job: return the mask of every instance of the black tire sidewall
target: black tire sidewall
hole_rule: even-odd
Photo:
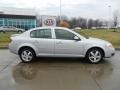
[[[21,29],[20,31],[19,29],[18,33],[22,33]]]
[[[91,49],[87,52],[86,57],[86,58],[89,63],[96,64],[102,61],[103,59],[103,54],[101,50],[96,48],[92,48],[94,49]],[[92,62],[89,58],[89,53],[94,50],[99,51],[101,55],[101,59],[97,62]]]
[[[25,48],[21,50],[19,54],[19,56],[22,61],[22,62],[27,63],[28,63],[32,62],[35,58],[35,54],[33,50],[29,48]],[[24,61],[22,57],[22,52],[24,51],[27,50],[31,52],[33,57],[32,57],[31,61]]]

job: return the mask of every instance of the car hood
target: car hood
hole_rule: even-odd
[[[94,43],[105,44],[109,43],[110,42],[100,39],[91,37],[90,36],[88,40]]]

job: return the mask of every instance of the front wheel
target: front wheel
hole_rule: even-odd
[[[19,54],[20,58],[22,61],[23,62],[27,63],[32,62],[35,57],[35,54],[33,50],[28,48],[25,48],[21,50]]]
[[[86,58],[89,62],[94,64],[97,63],[99,63],[102,59],[103,61],[103,54],[102,50],[96,48],[92,48],[94,49],[91,49],[87,52],[86,57]]]

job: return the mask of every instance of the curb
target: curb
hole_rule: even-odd
[[[119,50],[120,52],[120,48],[115,48],[115,50]]]

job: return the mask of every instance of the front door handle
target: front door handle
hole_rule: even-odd
[[[62,44],[62,42],[60,41],[55,44]]]

